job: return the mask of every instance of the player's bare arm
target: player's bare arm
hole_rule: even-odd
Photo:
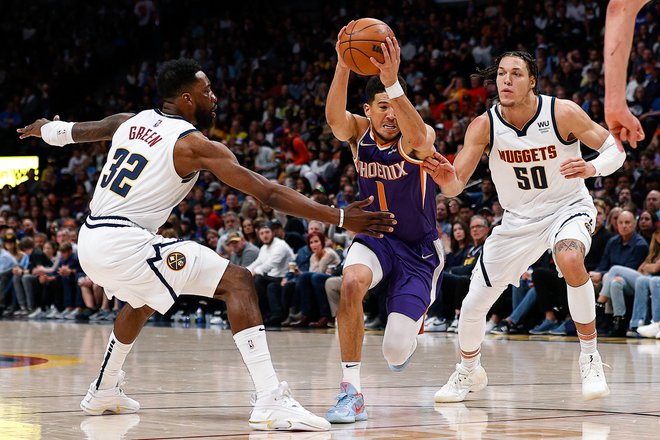
[[[131,113],[119,113],[107,117],[98,121],[67,123],[60,121],[59,116],[55,116],[53,121],[43,118],[37,120],[31,124],[16,130],[20,134],[19,138],[24,139],[28,137],[42,137],[42,131],[44,126],[49,123],[60,124],[71,124],[62,128],[62,130],[70,129],[73,142],[77,143],[92,142],[106,140],[111,140],[114,133],[120,125],[134,115]]]
[[[359,117],[351,113],[346,110],[347,102],[347,88],[350,75],[350,69],[343,60],[339,48],[339,42],[343,33],[346,29],[345,25],[339,32],[336,44],[337,58],[337,63],[334,76],[329,89],[326,104],[325,114],[327,122],[331,128],[334,135],[339,141],[349,141],[353,149],[355,149],[356,140],[359,135],[359,125],[363,125],[365,130],[368,123],[367,118]],[[358,118],[364,119],[361,124],[358,124]]]
[[[490,121],[485,113],[475,119],[468,127],[466,133],[463,147],[456,157],[454,161],[453,165],[445,158],[441,154],[436,152],[433,156],[426,159],[424,165],[425,171],[430,174],[433,179],[441,189],[443,194],[449,197],[453,197],[459,195],[463,190],[468,181],[474,172],[490,141]]]
[[[649,0],[611,0],[608,5],[606,18],[604,46],[605,82],[605,119],[609,129],[615,137],[618,149],[624,152],[622,142],[628,141],[633,148],[637,148],[637,141],[643,140],[645,136],[639,121],[629,110],[626,99],[627,67],[634,33],[635,17],[639,11]]]
[[[419,160],[433,155],[435,151],[434,145],[435,133],[433,129],[425,123],[406,95],[403,92],[400,96],[390,97],[390,104],[394,109],[398,126],[402,134],[402,145],[407,154],[411,154]],[[385,43],[381,43],[381,48],[383,52],[384,62],[381,63],[371,56],[371,61],[380,71],[380,79],[386,89],[397,84],[400,61],[400,47],[396,37],[387,37]]]
[[[341,224],[340,210],[319,204],[290,188],[273,183],[259,174],[241,166],[231,151],[221,143],[210,141],[200,133],[194,133],[176,142],[174,153],[175,169],[180,176],[185,176],[202,169],[208,170],[229,185],[255,197],[264,203],[278,210],[297,217],[310,218],[331,224]],[[396,221],[392,213],[380,212],[367,212],[360,209],[371,203],[371,199],[355,202],[345,208],[343,226],[352,231],[382,238],[382,232],[391,232]]]
[[[590,119],[581,107],[569,100],[556,99],[555,110],[557,127],[562,138],[568,141],[576,138],[590,148],[599,152],[599,156],[591,161],[586,161],[580,157],[571,158],[562,163],[559,171],[567,178],[587,178],[597,175],[608,175],[617,170],[625,160],[625,153],[617,149],[615,141],[607,130]]]

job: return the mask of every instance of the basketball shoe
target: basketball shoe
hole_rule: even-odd
[[[603,370],[603,364],[600,356],[597,352],[594,354],[580,354],[579,360],[579,364],[582,381],[582,395],[584,400],[590,400],[604,397],[610,394],[610,391],[606,382]]]
[[[256,430],[267,431],[327,431],[330,427],[330,423],[326,420],[313,414],[301,406],[292,396],[287,382],[282,381],[279,385],[270,395],[257,399],[253,396],[253,402],[254,408],[250,416],[249,423],[250,427]]]
[[[80,404],[81,409],[88,415],[101,415],[110,413],[115,414],[129,414],[137,412],[141,405],[136,401],[126,396],[120,387],[124,384],[125,372],[121,369],[118,375],[117,385],[113,388],[104,390],[96,390],[96,380],[92,382],[85,397]]]
[[[476,366],[474,370],[470,372],[459,363],[456,366],[456,370],[450,377],[448,381],[440,390],[435,393],[434,400],[439,403],[446,402],[460,402],[464,400],[469,392],[475,392],[484,389],[488,383],[488,379],[484,368],[480,365]]]
[[[340,393],[336,396],[337,401],[336,405],[328,410],[326,414],[326,419],[332,423],[353,423],[359,421],[364,421],[368,419],[368,415],[365,408],[365,403],[364,396],[360,393],[348,382],[342,382],[340,385]]]

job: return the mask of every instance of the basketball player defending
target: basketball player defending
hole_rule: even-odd
[[[99,376],[91,385],[80,406],[86,414],[133,413],[139,409],[139,403],[125,395],[120,387],[125,375],[121,367],[142,327],[154,310],[164,314],[180,295],[193,294],[220,299],[226,302],[234,338],[256,387],[256,398],[249,422],[252,428],[262,430],[328,430],[330,425],[326,420],[307,411],[291,397],[287,383],[279,382],[272,365],[252,277],[246,269],[231,264],[211,250],[193,241],[167,239],[154,233],[167,218],[171,211],[188,193],[197,179],[200,170],[208,170],[228,184],[257,198],[272,207],[295,216],[311,218],[377,237],[392,230],[393,219],[390,213],[365,212],[361,210],[369,201],[355,202],[343,211],[315,203],[293,190],[276,184],[241,166],[226,145],[209,140],[194,127],[208,125],[214,117],[217,99],[211,89],[209,80],[195,61],[182,59],[165,63],[157,80],[158,91],[164,100],[162,110],[152,109],[135,114],[117,114],[95,122],[74,123],[41,119],[19,131],[21,138],[40,135],[48,144],[61,146],[76,142],[112,140],[108,161],[104,166],[90,205],[91,212],[80,232],[79,253],[81,265],[90,278],[105,288],[106,295],[126,302],[118,316],[104,356]]]
[[[590,119],[580,107],[571,101],[537,94],[537,72],[535,60],[526,52],[508,52],[499,57],[485,73],[487,77],[495,74],[499,101],[470,124],[466,133],[464,147],[458,154],[453,165],[440,155],[426,161],[425,167],[448,197],[460,194],[485,151],[489,154],[489,167],[505,212],[502,222],[486,241],[481,257],[473,272],[468,295],[464,299],[458,328],[461,361],[447,383],[435,395],[435,402],[456,402],[464,400],[468,392],[482,390],[487,384],[486,372],[480,364],[480,346],[483,339],[487,312],[509,284],[517,285],[520,275],[549,248],[553,251],[554,259],[568,286],[568,302],[571,316],[575,322],[581,347],[579,362],[582,380],[583,399],[595,399],[609,394],[596,344],[594,287],[584,266],[584,258],[589,249],[597,211],[584,183],[585,178],[614,173],[623,163],[626,155],[619,151],[611,134]],[[580,141],[601,153],[596,159],[586,162],[580,155]]]
[[[416,339],[422,325],[425,312],[435,296],[444,260],[435,225],[435,185],[423,170],[423,160],[434,153],[435,130],[425,124],[404,93],[404,81],[398,77],[401,51],[395,38],[382,45],[384,63],[373,62],[380,70],[380,75],[369,78],[366,88],[367,102],[364,106],[365,117],[346,111],[349,69],[343,61],[337,44],[338,61],[326,104],[326,117],[335,137],[350,144],[358,174],[360,197],[374,196],[378,202],[370,208],[393,212],[397,219],[397,229],[380,240],[361,234],[356,236],[345,260],[339,310],[337,315],[343,377],[337,404],[327,412],[327,419],[333,423],[350,423],[367,419],[360,381],[360,365],[364,331],[362,302],[367,291],[382,281],[389,282],[387,304],[389,314],[382,347],[384,357],[393,371],[401,371],[418,345]],[[339,41],[345,28],[339,32]]]

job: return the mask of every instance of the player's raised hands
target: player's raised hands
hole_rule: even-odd
[[[337,66],[342,68],[349,69],[348,65],[347,65],[343,59],[342,52],[341,54],[340,47],[341,37],[346,30],[348,26],[352,24],[355,20],[351,20],[347,25],[342,27],[339,32],[337,36],[337,40],[335,46],[336,51],[337,55]]]
[[[371,62],[380,70],[380,79],[383,85],[388,87],[394,84],[398,79],[398,74],[400,63],[400,48],[396,37],[386,37],[385,43],[381,43],[381,48],[383,52],[384,62],[382,63],[378,62],[374,57],[370,57]]]
[[[396,221],[393,214],[389,212],[374,212],[366,211],[362,209],[372,203],[374,199],[372,195],[368,198],[363,200],[353,202],[344,208],[344,227],[347,229],[357,233],[360,233],[379,238],[383,237],[382,232],[392,232]]]
[[[430,175],[436,184],[442,188],[457,180],[456,169],[445,157],[438,152],[435,152],[433,156],[429,156],[424,161],[424,171]]]

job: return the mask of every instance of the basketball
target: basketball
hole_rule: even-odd
[[[344,62],[348,65],[351,70],[360,75],[369,76],[379,74],[379,69],[370,62],[370,57],[374,57],[379,62],[385,62],[380,44],[385,42],[387,37],[394,37],[394,33],[387,24],[377,19],[371,18],[361,18],[349,24],[342,35],[340,41],[340,53]]]

